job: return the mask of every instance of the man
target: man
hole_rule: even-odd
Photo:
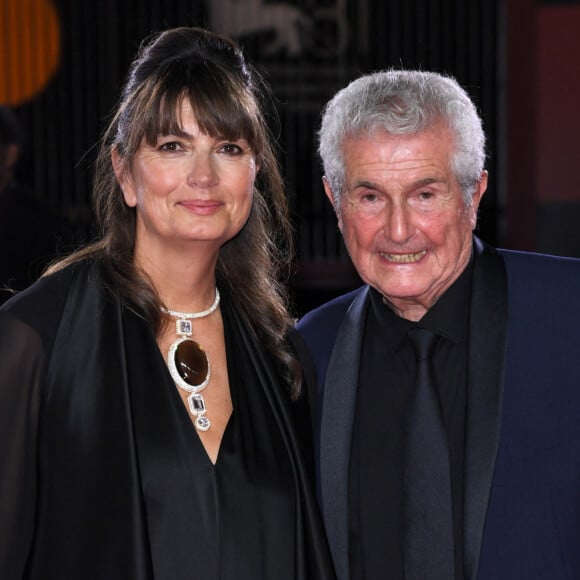
[[[319,149],[325,172],[324,189],[335,210],[347,248],[365,286],[307,314],[298,325],[316,364],[319,386],[319,494],[339,579],[356,580],[515,580],[580,578],[580,260],[495,250],[473,236],[478,207],[486,189],[485,142],[481,121],[471,100],[453,79],[429,72],[387,70],[359,78],[334,96],[323,113]],[[436,394],[428,424],[418,418],[426,387]],[[434,337],[434,346],[428,355],[416,356],[414,344],[418,335]],[[422,446],[415,446],[417,428],[422,434]]]

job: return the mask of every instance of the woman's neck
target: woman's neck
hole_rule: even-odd
[[[171,310],[188,311],[200,311],[205,309],[214,301],[216,284],[215,269],[218,255],[212,256],[205,253],[199,254],[190,253],[186,256],[180,256],[167,252],[162,258],[157,259],[153,256],[136,256],[136,264],[146,275],[151,281],[162,303]]]

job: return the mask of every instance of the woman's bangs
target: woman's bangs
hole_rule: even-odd
[[[143,134],[148,144],[153,145],[160,135],[178,134],[182,132],[183,125],[181,115],[183,102],[190,105],[200,130],[209,135],[233,141],[242,138],[246,139],[254,151],[264,146],[261,142],[260,115],[254,97],[245,86],[211,75],[206,71],[197,71],[205,73],[196,76],[192,74],[188,75],[191,81],[188,86],[183,87],[183,78],[166,78],[165,83],[150,95],[147,103],[141,108],[143,112]]]
[[[205,90],[210,87],[194,86],[189,89],[186,97],[191,104],[196,119],[201,130],[207,134],[216,137],[221,137],[229,140],[246,139],[253,149],[256,145],[256,119],[250,106],[251,102],[248,93],[244,91],[236,90],[235,86],[213,91]]]
[[[153,95],[147,111],[144,126],[144,137],[149,145],[154,145],[159,137],[163,135],[178,134],[181,132],[182,124],[180,116],[181,111],[182,91],[173,90],[166,90],[164,93],[160,91]]]

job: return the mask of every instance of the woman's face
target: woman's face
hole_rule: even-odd
[[[180,110],[181,130],[179,134],[161,135],[153,146],[142,140],[130,167],[123,172],[117,150],[113,150],[113,162],[127,205],[136,208],[136,255],[163,256],[164,252],[201,243],[205,250],[217,250],[241,230],[250,213],[257,167],[255,155],[245,139],[231,141],[219,136],[211,136],[201,132],[189,103],[184,99]]]

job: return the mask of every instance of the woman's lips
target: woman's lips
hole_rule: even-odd
[[[184,208],[193,213],[205,215],[210,215],[216,212],[220,208],[222,207],[222,203],[218,201],[210,200],[188,200],[190,201],[179,202]]]

